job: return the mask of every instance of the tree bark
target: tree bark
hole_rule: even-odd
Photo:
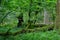
[[[49,24],[49,15],[46,9],[44,7],[44,24]]]
[[[57,12],[56,17],[56,29],[60,29],[60,0],[57,0],[57,6],[56,7],[57,11],[56,14]]]

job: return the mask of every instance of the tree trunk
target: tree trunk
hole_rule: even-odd
[[[60,29],[60,0],[57,0],[57,5],[56,10],[57,8],[56,20],[56,29]]]
[[[49,24],[49,16],[47,11],[44,7],[44,24]]]

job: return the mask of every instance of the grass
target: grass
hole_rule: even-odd
[[[8,40],[60,40],[60,36],[57,31],[53,30],[55,31],[49,31],[43,32],[39,32],[27,33],[21,34],[14,36],[10,36],[5,39]]]

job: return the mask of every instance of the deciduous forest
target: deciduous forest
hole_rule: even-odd
[[[60,40],[60,0],[0,0],[0,40]]]

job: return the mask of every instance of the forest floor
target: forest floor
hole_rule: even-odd
[[[13,36],[11,35],[6,37],[0,36],[0,40],[5,40],[3,39],[10,40],[60,40],[60,36],[58,32],[54,30],[52,31],[40,32],[34,32],[28,33],[20,34]]]

